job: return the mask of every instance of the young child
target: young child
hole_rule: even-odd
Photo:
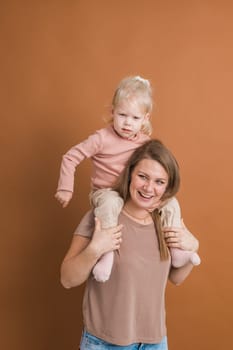
[[[91,177],[91,201],[94,207],[94,213],[100,220],[103,228],[116,226],[118,221],[118,217],[123,205],[123,199],[115,192],[110,189],[123,169],[129,157],[135,149],[149,139],[152,131],[150,120],[150,116],[152,109],[152,93],[151,86],[149,81],[138,76],[124,78],[118,86],[114,94],[112,101],[112,116],[110,125],[97,131],[82,142],[70,149],[63,157],[61,165],[59,182],[55,197],[61,203],[63,207],[67,206],[73,195],[74,179],[75,168],[86,158],[91,158],[93,165]],[[93,275],[97,281],[103,282],[109,279],[113,263],[113,251],[101,257],[93,269]],[[163,220],[164,224],[168,223],[172,226],[173,222],[181,221],[179,209],[177,214],[178,218],[174,219],[176,216],[176,210],[179,206],[176,199],[172,199],[176,202],[175,210],[172,204],[172,217],[169,213],[169,201],[162,209],[164,216]],[[165,219],[167,214],[173,220],[167,221]]]

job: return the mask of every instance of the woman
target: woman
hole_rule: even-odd
[[[83,304],[84,330],[80,347],[81,350],[92,349],[128,349],[167,350],[164,297],[167,280],[177,285],[183,282],[193,268],[191,262],[180,268],[172,268],[168,247],[173,247],[195,251],[198,247],[198,242],[186,228],[168,228],[163,232],[161,228],[159,209],[155,209],[151,214],[151,208],[159,207],[162,202],[174,196],[178,192],[180,182],[178,165],[170,151],[159,140],[150,140],[140,147],[133,153],[119,179],[116,189],[123,198],[125,203],[119,218],[119,225],[110,229],[101,229],[101,222],[93,216],[92,212],[87,213],[76,230],[71,246],[62,264],[61,271],[61,281],[64,287],[69,288],[77,286],[87,281]],[[110,279],[104,283],[99,283],[92,278],[91,271],[100,257],[108,251],[114,251],[114,264]]]

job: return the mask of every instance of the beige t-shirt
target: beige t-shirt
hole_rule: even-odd
[[[114,263],[110,279],[104,283],[98,282],[90,275],[86,286],[83,303],[83,309],[84,325],[87,331],[93,335],[111,343],[125,346],[134,343],[159,343],[166,334],[165,315],[165,291],[170,265],[170,259],[163,261],[160,260],[157,237],[155,231],[154,224],[142,225],[132,220],[122,212],[119,218],[119,223],[123,224],[123,241],[119,252],[114,251]],[[94,225],[94,218],[92,212],[88,212],[85,216],[74,233],[87,237],[91,237]]]

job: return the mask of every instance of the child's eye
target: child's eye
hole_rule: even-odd
[[[120,116],[125,117],[126,115],[127,114],[121,113],[119,113]]]
[[[133,119],[136,120],[140,120],[140,117],[136,116],[134,116]]]

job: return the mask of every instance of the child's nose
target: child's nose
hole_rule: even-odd
[[[130,118],[126,118],[125,121],[125,125],[130,125],[131,123]]]

